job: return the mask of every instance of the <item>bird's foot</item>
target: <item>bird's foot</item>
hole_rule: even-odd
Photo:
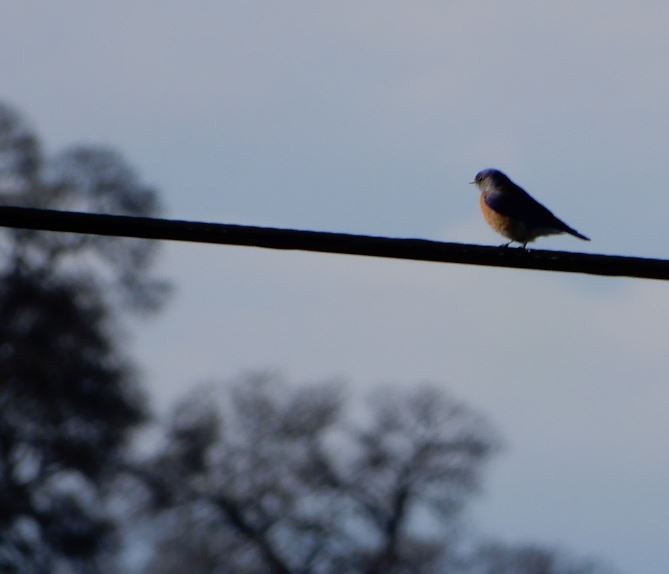
[[[530,248],[527,247],[527,242],[523,243],[518,241],[519,245],[518,249],[522,250],[526,252],[530,252]],[[499,248],[504,249],[509,248],[512,244],[516,242],[516,241],[512,240],[508,242],[500,245]]]

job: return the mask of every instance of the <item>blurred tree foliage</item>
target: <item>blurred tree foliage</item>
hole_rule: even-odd
[[[246,378],[223,390],[222,396],[194,395],[176,409],[164,447],[146,467],[156,509],[165,508],[166,536],[147,572],[170,574],[183,571],[185,555],[192,574],[210,572],[213,564],[223,572],[329,572],[408,573],[434,572],[451,534],[456,515],[476,487],[484,464],[495,443],[491,429],[477,414],[433,388],[423,387],[407,392],[385,389],[363,405],[355,420],[333,385],[312,384],[299,387],[286,385],[278,378],[259,375]]]
[[[487,460],[496,449],[497,437],[483,417],[437,388],[426,386],[409,388],[384,387],[352,405],[343,398],[340,386],[328,384],[289,385],[276,376],[250,375],[226,385],[212,386],[190,394],[176,408],[167,427],[163,445],[145,462],[139,475],[144,486],[144,509],[156,535],[153,557],[142,572],[156,574],[254,573],[258,572],[327,574],[334,573],[395,574],[424,573],[487,574],[493,572],[523,574],[596,574],[591,562],[568,559],[564,553],[533,547],[511,548],[490,543],[477,548],[460,530],[459,515],[477,489]]]
[[[57,233],[2,229],[0,233],[0,478],[0,573],[55,572],[68,563],[80,571],[94,571],[101,556],[112,546],[115,528],[101,500],[131,431],[146,418],[145,406],[132,366],[121,349],[118,316],[125,311],[157,311],[167,287],[147,274],[155,253],[156,243]],[[156,214],[158,206],[156,193],[141,182],[119,154],[107,148],[77,147],[50,158],[43,153],[38,136],[14,109],[0,104],[0,203],[12,205],[140,215]]]

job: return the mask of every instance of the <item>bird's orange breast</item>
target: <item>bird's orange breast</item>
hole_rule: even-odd
[[[524,241],[524,236],[522,230],[518,229],[518,223],[511,218],[495,211],[488,206],[484,198],[484,194],[480,194],[480,207],[485,220],[495,231],[512,240],[517,241]]]

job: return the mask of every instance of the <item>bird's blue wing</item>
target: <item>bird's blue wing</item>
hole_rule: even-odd
[[[489,193],[484,196],[485,203],[494,211],[504,216],[523,221],[531,222],[533,226],[561,229],[568,227],[562,222],[549,210],[533,198],[521,188],[514,184],[514,189],[510,189],[500,193]]]

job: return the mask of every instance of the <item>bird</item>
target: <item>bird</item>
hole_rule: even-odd
[[[523,248],[527,250],[527,244],[542,236],[566,233],[585,241],[591,241],[588,237],[575,230],[559,219],[548,209],[527,193],[523,188],[516,184],[502,172],[496,169],[489,168],[478,172],[471,184],[475,184],[481,192],[480,199],[480,206],[486,222],[496,231],[511,241],[502,245],[506,247],[515,242],[521,244]]]

